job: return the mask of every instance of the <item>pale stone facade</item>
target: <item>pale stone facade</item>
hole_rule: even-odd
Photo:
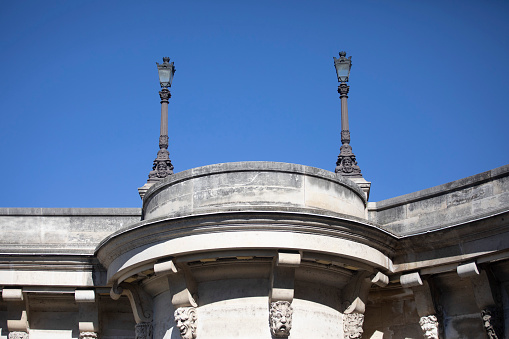
[[[148,339],[283,338],[295,339],[324,338],[505,338],[509,332],[509,165],[461,180],[384,201],[368,202],[369,183],[352,181],[335,173],[300,165],[268,162],[244,162],[206,166],[174,174],[155,184],[145,192],[142,209],[56,209],[0,208],[0,338],[52,338]]]

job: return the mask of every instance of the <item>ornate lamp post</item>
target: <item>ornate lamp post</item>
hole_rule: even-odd
[[[159,94],[161,101],[161,121],[159,143],[159,150],[153,164],[152,171],[149,172],[148,180],[146,184],[138,189],[141,199],[145,195],[146,191],[155,183],[172,174],[174,168],[169,157],[168,144],[168,105],[171,94],[168,87],[171,87],[172,82],[175,71],[174,63],[170,62],[170,57],[164,57],[162,65],[156,62],[157,65],[161,90]]]
[[[357,177],[362,178],[361,171],[356,161],[356,158],[352,151],[352,147],[350,145],[350,135],[348,119],[348,109],[347,102],[349,87],[346,83],[349,79],[350,72],[352,64],[351,57],[346,58],[346,52],[339,52],[339,58],[334,57],[334,62],[337,74],[339,84],[338,89],[338,93],[340,94],[341,104],[341,140],[342,144],[336,165],[335,172],[348,177]]]
[[[363,177],[350,144],[350,135],[348,117],[348,107],[347,102],[349,87],[345,82],[348,82],[352,63],[351,60],[351,56],[347,58],[346,52],[339,52],[339,58],[334,57],[334,62],[339,83],[338,92],[340,94],[341,104],[341,140],[342,144],[336,165],[335,172],[355,182],[363,191],[368,199],[370,190],[371,182],[366,181]]]

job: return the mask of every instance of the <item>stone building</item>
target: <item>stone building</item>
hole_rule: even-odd
[[[509,330],[509,165],[456,181],[383,201],[368,202],[370,183],[363,178],[351,148],[347,114],[345,80],[340,83],[343,118],[342,145],[335,173],[302,165],[270,162],[244,162],[210,165],[173,174],[168,154],[166,120],[169,92],[161,91],[162,113],[160,148],[147,184],[139,189],[144,201],[142,208],[89,209],[85,208],[0,208],[0,338],[58,339],[62,338],[143,339],[287,338],[292,339],[327,338],[505,338]]]

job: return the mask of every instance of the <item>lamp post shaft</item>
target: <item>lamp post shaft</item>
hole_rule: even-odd
[[[341,140],[342,144],[351,142],[350,141],[349,123],[348,118],[348,106],[347,102],[349,87],[346,83],[342,83],[338,88],[338,93],[340,94],[341,106]]]
[[[161,115],[160,138],[160,143],[159,147],[162,149],[168,149],[168,107],[169,99],[171,95],[170,91],[166,88],[163,88],[159,93],[161,101]]]
[[[341,98],[341,116],[342,130],[349,130],[348,115],[348,111],[347,98],[346,96]]]
[[[161,101],[161,120],[160,135],[163,136],[165,135],[166,137],[168,134],[168,101],[163,101],[165,100]]]

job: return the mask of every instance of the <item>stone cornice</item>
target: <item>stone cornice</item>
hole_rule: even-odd
[[[105,239],[96,249],[96,256],[107,269],[113,267],[113,273],[108,273],[110,280],[114,276],[118,277],[124,270],[117,271],[117,267],[124,260],[135,257],[136,265],[145,265],[166,256],[189,254],[202,251],[207,251],[250,248],[304,248],[309,247],[309,251],[328,253],[332,255],[354,258],[358,255],[360,262],[370,262],[374,259],[373,264],[386,270],[392,270],[389,258],[394,252],[396,241],[394,236],[360,219],[347,216],[343,218],[301,212],[263,211],[246,211],[234,212],[230,211],[210,214],[171,218],[162,218],[139,223],[124,229]],[[227,234],[232,239],[241,236],[242,241],[230,240],[227,246],[213,243],[219,234]],[[142,254],[140,258],[136,254],[152,248],[158,248],[166,243],[162,254]],[[203,239],[208,246],[196,246],[190,238]],[[288,239],[275,244],[271,243],[274,236]],[[170,244],[175,242],[189,244],[177,249]],[[331,244],[322,248],[317,244],[321,241]],[[335,242],[340,247],[329,247]],[[293,240],[298,242],[292,245]],[[255,238],[242,238],[246,236]]]
[[[268,230],[280,230],[284,231],[292,229],[296,232],[303,233],[310,233],[359,239],[376,242],[384,252],[390,253],[394,248],[397,237],[389,232],[366,220],[347,215],[335,213],[328,211],[297,208],[275,208],[273,210],[251,208],[251,210],[236,209],[232,208],[227,211],[212,210],[207,213],[168,216],[144,221],[128,226],[112,234],[103,240],[96,248],[95,253],[97,254],[101,248],[107,246],[111,243],[117,243],[114,247],[121,243],[133,247],[133,241],[122,241],[123,236],[129,233],[139,233],[141,237],[135,237],[141,240],[139,247],[144,245],[150,237],[161,240],[164,233],[168,238],[181,237],[193,234],[206,233],[214,233],[222,230],[226,231],[263,229]],[[166,227],[172,223],[181,225],[177,227]],[[149,230],[149,228],[160,228],[159,231]],[[131,239],[135,236],[131,235]]]

